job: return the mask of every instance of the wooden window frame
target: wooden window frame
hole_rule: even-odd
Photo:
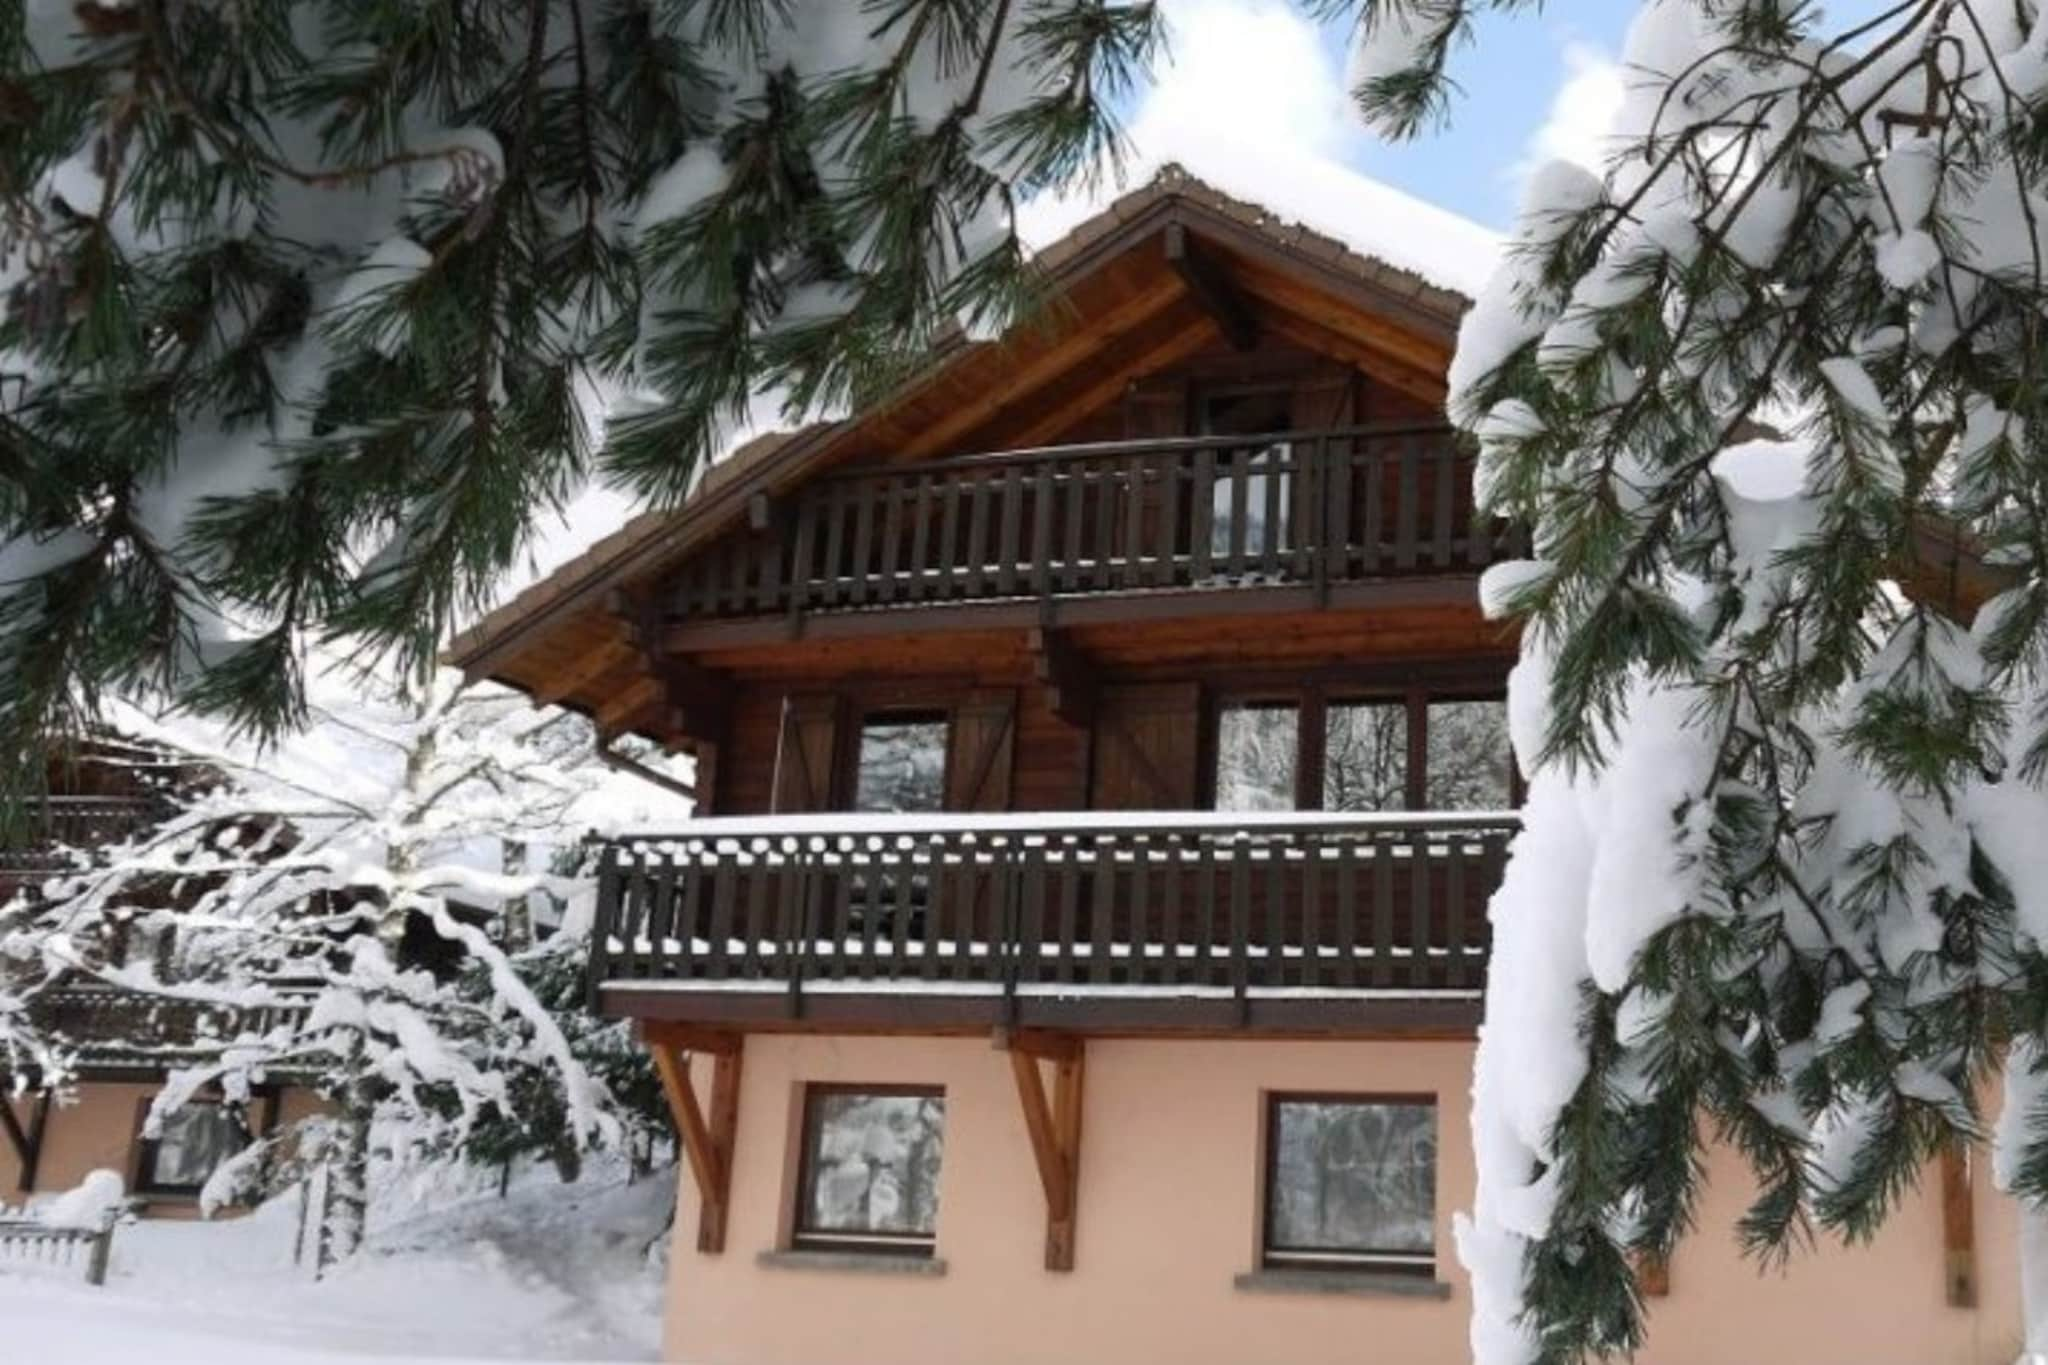
[[[957,731],[955,709],[951,704],[935,701],[929,704],[913,702],[862,704],[856,702],[845,711],[852,719],[839,763],[838,785],[845,796],[832,804],[850,813],[858,812],[860,756],[864,733],[870,725],[938,722],[944,726],[945,738],[941,753],[940,803],[931,810],[911,813],[936,815],[946,810],[945,776],[950,770]]]
[[[1336,680],[1287,685],[1244,683],[1210,690],[1203,725],[1200,790],[1206,809],[1215,810],[1221,753],[1221,724],[1224,711],[1245,706],[1291,706],[1297,710],[1297,752],[1295,766],[1295,810],[1309,812],[1324,810],[1324,782],[1327,759],[1328,711],[1334,705],[1402,704],[1406,714],[1406,755],[1403,811],[1422,812],[1432,809],[1428,804],[1428,713],[1431,705],[1456,702],[1506,702],[1504,688],[1479,685],[1394,685]],[[1508,755],[1510,804],[1518,808],[1525,797],[1525,785],[1511,751]]]
[[[819,1099],[841,1095],[889,1098],[946,1099],[945,1086],[895,1083],[806,1082],[801,1086],[796,1129],[797,1153],[794,1194],[789,1225],[788,1245],[793,1250],[931,1258],[936,1254],[937,1228],[930,1234],[890,1233],[844,1233],[807,1227],[812,1205],[812,1180],[815,1157],[816,1118]],[[941,1153],[941,1174],[946,1158]]]
[[[1260,1172],[1259,1259],[1260,1268],[1314,1273],[1399,1275],[1433,1279],[1439,1265],[1433,1230],[1431,1249],[1425,1260],[1412,1253],[1327,1251],[1308,1248],[1284,1248],[1275,1246],[1273,1223],[1277,1201],[1279,1150],[1279,1109],[1285,1104],[1428,1107],[1440,1138],[1441,1108],[1437,1094],[1422,1092],[1268,1091],[1263,1096],[1261,1139],[1263,1166]],[[1431,1200],[1432,1229],[1436,1221],[1437,1192],[1433,1182]]]

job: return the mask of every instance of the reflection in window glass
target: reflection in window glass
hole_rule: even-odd
[[[1270,536],[1274,551],[1291,550],[1292,444],[1283,442],[1264,446],[1246,454],[1242,549],[1249,557],[1264,554]],[[1237,551],[1236,458],[1240,452],[1219,449],[1217,454],[1211,525],[1211,554],[1220,559]],[[1268,531],[1269,502],[1277,523]]]
[[[903,812],[936,811],[943,807],[948,723],[941,717],[892,717],[865,722],[861,727],[854,809],[864,812]]]
[[[195,1190],[204,1185],[217,1168],[246,1144],[249,1136],[243,1124],[220,1104],[189,1103],[163,1118],[160,1137],[154,1141],[149,1170],[149,1186],[160,1189]]]
[[[1427,1269],[1433,1261],[1436,1134],[1434,1105],[1422,1102],[1284,1099],[1274,1101],[1271,1112],[1272,1163],[1267,1215],[1267,1260],[1281,1263],[1332,1264],[1371,1262],[1402,1268]]]
[[[799,1241],[849,1242],[874,1241],[928,1245],[935,1232],[939,1196],[938,1177],[943,1153],[944,1099],[938,1094],[864,1093],[814,1090],[807,1096],[802,1217],[797,1230]]]
[[[1433,702],[1428,709],[1427,757],[1427,806],[1434,810],[1503,810],[1513,805],[1510,779],[1512,756],[1503,701]]]
[[[1298,754],[1299,712],[1293,705],[1240,705],[1226,705],[1219,714],[1215,792],[1215,808],[1222,811],[1284,811],[1296,808],[1296,767]]]
[[[1407,734],[1406,706],[1399,702],[1333,703],[1327,708],[1323,792],[1323,805],[1326,810],[1367,812],[1401,810],[1406,804]]]

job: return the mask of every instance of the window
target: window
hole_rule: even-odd
[[[1400,702],[1331,703],[1326,710],[1322,805],[1325,810],[1361,812],[1402,810],[1406,805],[1408,725],[1406,705]]]
[[[1362,1269],[1430,1274],[1434,1267],[1435,1219],[1436,1111],[1428,1097],[1370,1098],[1335,1096],[1274,1096],[1269,1100],[1264,1260],[1275,1267]]]
[[[1503,704],[1499,699],[1437,699],[1415,689],[1398,696],[1367,697],[1311,686],[1293,695],[1260,682],[1261,692],[1225,701],[1216,709],[1210,792],[1216,811],[1284,811],[1307,808],[1338,812],[1504,811],[1519,799]]]
[[[222,1104],[194,1100],[165,1116],[158,1138],[144,1140],[137,1185],[143,1191],[161,1194],[197,1194],[214,1171],[249,1142],[249,1133],[243,1121]]]
[[[1497,700],[1431,702],[1427,709],[1427,808],[1435,810],[1504,810],[1514,805],[1512,786],[1512,753],[1506,725],[1505,704]]]
[[[854,810],[865,812],[912,812],[937,811],[943,808],[948,725],[944,715],[896,713],[870,717],[861,725],[856,770]]]
[[[1225,705],[1218,715],[1215,809],[1223,811],[1285,811],[1296,809],[1296,777],[1299,743],[1299,708],[1291,704],[1254,703]]]
[[[803,1249],[856,1249],[930,1256],[934,1245],[945,1112],[943,1092],[937,1089],[811,1085],[805,1092],[795,1245]]]

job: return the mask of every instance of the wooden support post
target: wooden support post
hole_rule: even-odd
[[[13,1109],[12,1099],[0,1097],[0,1133],[4,1135],[15,1154],[19,1168],[26,1171],[30,1158],[30,1150],[28,1137]]]
[[[1946,1300],[1951,1307],[1971,1308],[1977,1305],[1977,1276],[1974,1255],[1974,1214],[1970,1154],[1957,1142],[1943,1148],[1940,1158]]]
[[[1074,1268],[1083,1087],[1084,1046],[1078,1037],[998,1030],[994,1041],[998,1049],[1007,1050],[1048,1209],[1044,1265],[1049,1271],[1068,1272]],[[1053,1094],[1049,1102],[1039,1061],[1050,1061],[1055,1069]]]
[[[50,1092],[46,1089],[35,1092],[28,1128],[24,1129],[10,1099],[0,1096],[0,1131],[16,1154],[18,1168],[17,1191],[23,1193],[34,1192],[41,1152],[50,1109]]]
[[[1670,1266],[1667,1258],[1642,1252],[1634,1257],[1634,1266],[1639,1292],[1644,1298],[1657,1298],[1668,1297],[1670,1293]]]
[[[719,1254],[724,1248],[729,1210],[731,1174],[735,1148],[743,1037],[739,1034],[674,1025],[642,1023],[641,1039],[650,1049],[701,1199],[697,1248],[704,1254]],[[709,1110],[699,1103],[688,1069],[688,1053],[703,1053],[714,1058]]]

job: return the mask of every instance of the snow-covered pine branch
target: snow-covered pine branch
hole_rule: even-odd
[[[1464,325],[1451,377],[1450,413],[1480,441],[1479,502],[1533,527],[1536,561],[1494,569],[1483,589],[1490,606],[1523,624],[1510,702],[1516,751],[1531,780],[1524,832],[1493,910],[1496,947],[1474,1097],[1479,1190],[1459,1243],[1473,1274],[1478,1360],[1503,1365],[1634,1349],[1643,1329],[1631,1258],[1667,1254],[1697,1207],[1700,1146],[1712,1135],[1741,1149],[1760,1184],[1740,1234],[1759,1256],[1786,1254],[1813,1225],[1851,1238],[1871,1235],[1941,1147],[1985,1136],[1979,1098],[2015,1038],[1999,1169],[2030,1202],[2048,1196],[2048,1116],[2033,1099],[2048,993],[2044,774],[2048,774],[2048,379],[2048,235],[2048,27],[2035,0],[1907,0],[1849,28],[1784,0],[1645,0],[1622,53],[1629,88],[1601,168],[1553,164],[1532,175],[1516,245]],[[1407,133],[1445,109],[1460,36],[1478,11],[1526,8],[1513,0],[1364,0],[1360,101],[1381,128]],[[2048,1348],[2045,1317],[2030,1324],[2030,1348]]]
[[[672,505],[754,418],[832,411],[887,384],[952,328],[980,332],[1017,314],[1035,295],[1014,211],[1036,189],[1097,176],[1120,148],[1115,112],[1159,45],[1156,7],[1126,0],[909,0],[880,7],[837,0],[488,0],[460,5],[311,0],[250,5],[28,1],[0,6],[0,93],[11,133],[0,141],[0,449],[9,471],[0,503],[0,752],[27,753],[55,730],[83,728],[103,688],[154,686],[272,733],[303,718],[296,640],[331,630],[367,639],[424,678],[452,621],[474,610],[549,515],[594,472]]]

